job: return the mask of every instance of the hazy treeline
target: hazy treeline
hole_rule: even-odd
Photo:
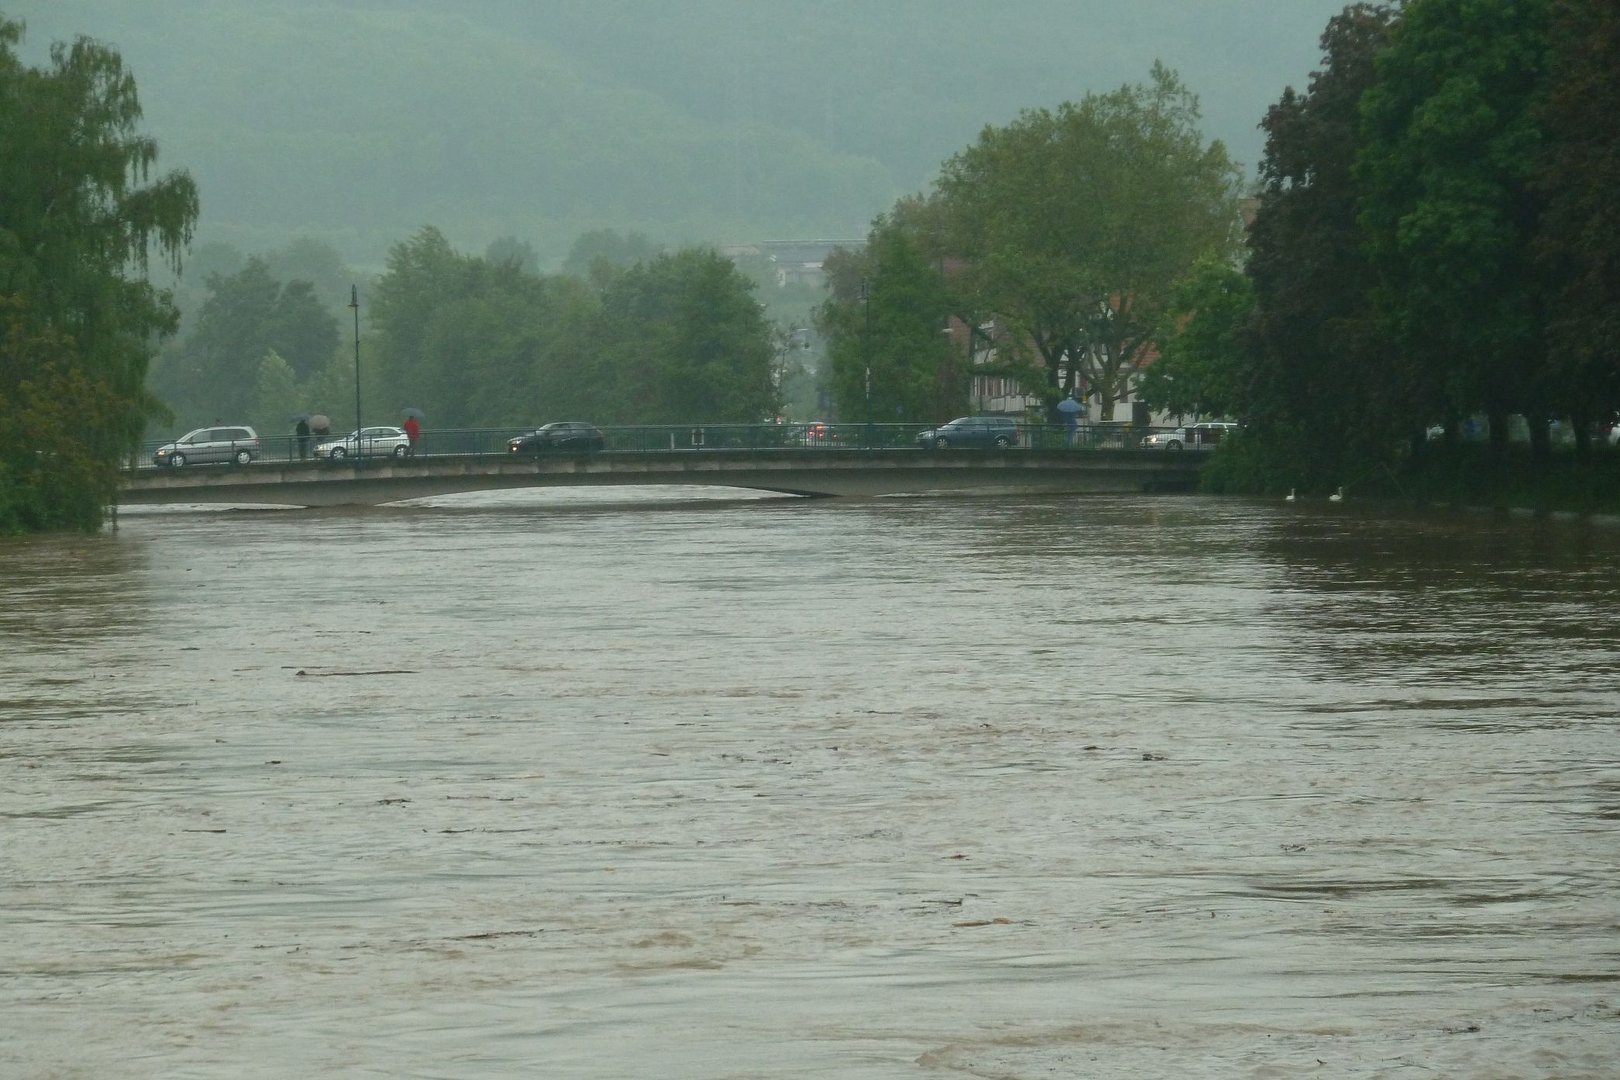
[[[754,296],[754,282],[711,248],[660,252],[642,238],[587,237],[581,252],[595,251],[584,273],[540,274],[521,244],[496,244],[483,256],[459,254],[437,228],[426,227],[391,250],[385,273],[356,292],[361,316],[358,364],[365,421],[397,424],[405,406],[426,410],[430,423],[441,427],[519,427],[567,417],[603,423],[755,422],[779,408],[774,331]],[[221,419],[249,422],[271,433],[287,428],[297,413],[324,413],[346,429],[355,399],[354,312],[317,299],[309,280],[277,281],[264,258],[250,257],[233,273],[214,272],[188,330],[167,347],[152,371],[152,389],[174,412],[179,429]]]
[[[356,311],[346,306],[357,284],[360,390],[365,423],[398,423],[403,407],[421,408],[438,427],[516,427],[569,418],[612,424],[756,422],[781,411],[787,395],[812,396],[802,365],[810,309],[820,290],[766,286],[772,267],[762,259],[734,261],[704,247],[664,251],[643,235],[597,231],[579,238],[558,274],[540,273],[531,247],[509,238],[491,244],[482,256],[456,252],[438,228],[426,227],[393,248],[382,276],[357,282],[329,247],[309,239],[254,257],[217,244],[202,252],[211,268],[187,293],[181,332],[165,344],[153,365],[149,386],[172,415],[152,433],[176,433],[217,420],[250,423],[266,434],[287,429],[298,413],[324,413],[346,430],[354,418]]]

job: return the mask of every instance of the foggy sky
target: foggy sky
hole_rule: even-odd
[[[496,236],[517,236],[553,260],[586,228],[638,230],[665,242],[726,243],[806,235],[856,237],[899,196],[926,189],[941,162],[1023,108],[1049,106],[1145,79],[1156,58],[1178,71],[1203,104],[1206,135],[1223,140],[1252,177],[1264,144],[1256,125],[1287,85],[1303,87],[1319,61],[1319,34],[1343,3],[1322,0],[510,0],[0,0],[0,12],[27,22],[24,59],[42,64],[50,43],[84,33],[115,45],[137,78],[145,111],[143,130],[159,139],[161,167],[190,169],[203,193],[200,240],[223,239],[251,252],[306,234],[327,240],[356,263],[370,263],[424,224],[436,224],[463,250],[479,251]]]

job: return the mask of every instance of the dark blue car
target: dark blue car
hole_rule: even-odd
[[[1018,444],[1019,439],[1015,421],[1009,416],[971,416],[958,418],[936,428],[925,430],[917,435],[917,442],[925,448],[942,449],[957,447],[988,447],[1007,448]]]

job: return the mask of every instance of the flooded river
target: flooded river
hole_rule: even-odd
[[[1620,527],[1574,521],[1181,497],[708,501],[574,493],[343,512],[125,512],[116,534],[0,542],[0,1070],[5,1078],[975,1078],[1616,1077],[1620,1045]]]

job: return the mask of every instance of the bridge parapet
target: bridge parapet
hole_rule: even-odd
[[[447,455],[342,463],[262,462],[247,466],[139,470],[126,476],[120,495],[121,504],[212,503],[310,506],[371,505],[467,492],[541,487],[683,485],[733,487],[807,496],[869,497],[895,494],[1032,492],[1101,493],[1192,490],[1196,486],[1202,455],[1136,451],[959,450],[934,452],[912,449],[856,450],[801,448],[789,450],[690,450],[624,451],[517,458],[480,455]]]

